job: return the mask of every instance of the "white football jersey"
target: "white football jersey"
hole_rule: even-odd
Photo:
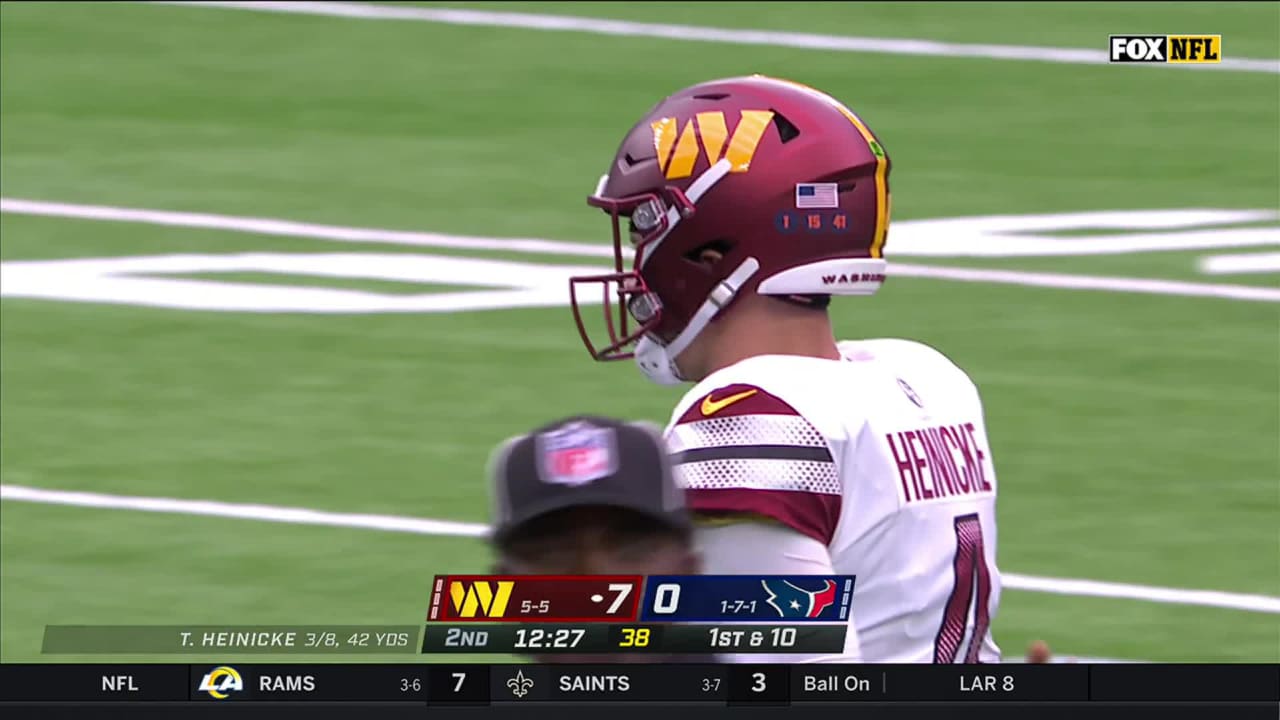
[[[707,516],[746,514],[768,517],[827,545],[835,573],[856,576],[847,652],[865,662],[906,663],[1000,662],[1000,654],[989,629],[999,603],[1001,584],[996,564],[996,478],[978,390],[965,372],[932,347],[908,340],[881,339],[839,343],[842,361],[778,355],[753,357],[712,374],[694,387],[675,409],[667,433],[678,480],[687,490],[692,509]]]

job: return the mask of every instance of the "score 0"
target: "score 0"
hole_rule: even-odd
[[[654,614],[665,615],[675,614],[678,609],[681,587],[678,583],[661,583],[655,589],[652,611]]]

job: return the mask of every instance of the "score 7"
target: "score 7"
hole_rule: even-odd
[[[608,587],[609,592],[616,593],[616,596],[608,608],[605,614],[613,614],[617,612],[625,600],[630,594],[633,588],[633,584],[629,583],[611,583]]]
[[[454,688],[455,693],[460,693],[467,674],[464,672],[453,672],[452,677],[457,681]]]

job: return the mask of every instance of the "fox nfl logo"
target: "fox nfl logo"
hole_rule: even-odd
[[[1220,63],[1222,52],[1222,35],[1111,35],[1109,39],[1109,60],[1113,63],[1160,63],[1187,64]]]

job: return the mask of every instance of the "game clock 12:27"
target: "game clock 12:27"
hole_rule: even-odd
[[[520,628],[515,631],[514,649],[519,650],[570,649],[577,647],[587,632],[580,628],[560,628],[552,630],[537,628]]]

